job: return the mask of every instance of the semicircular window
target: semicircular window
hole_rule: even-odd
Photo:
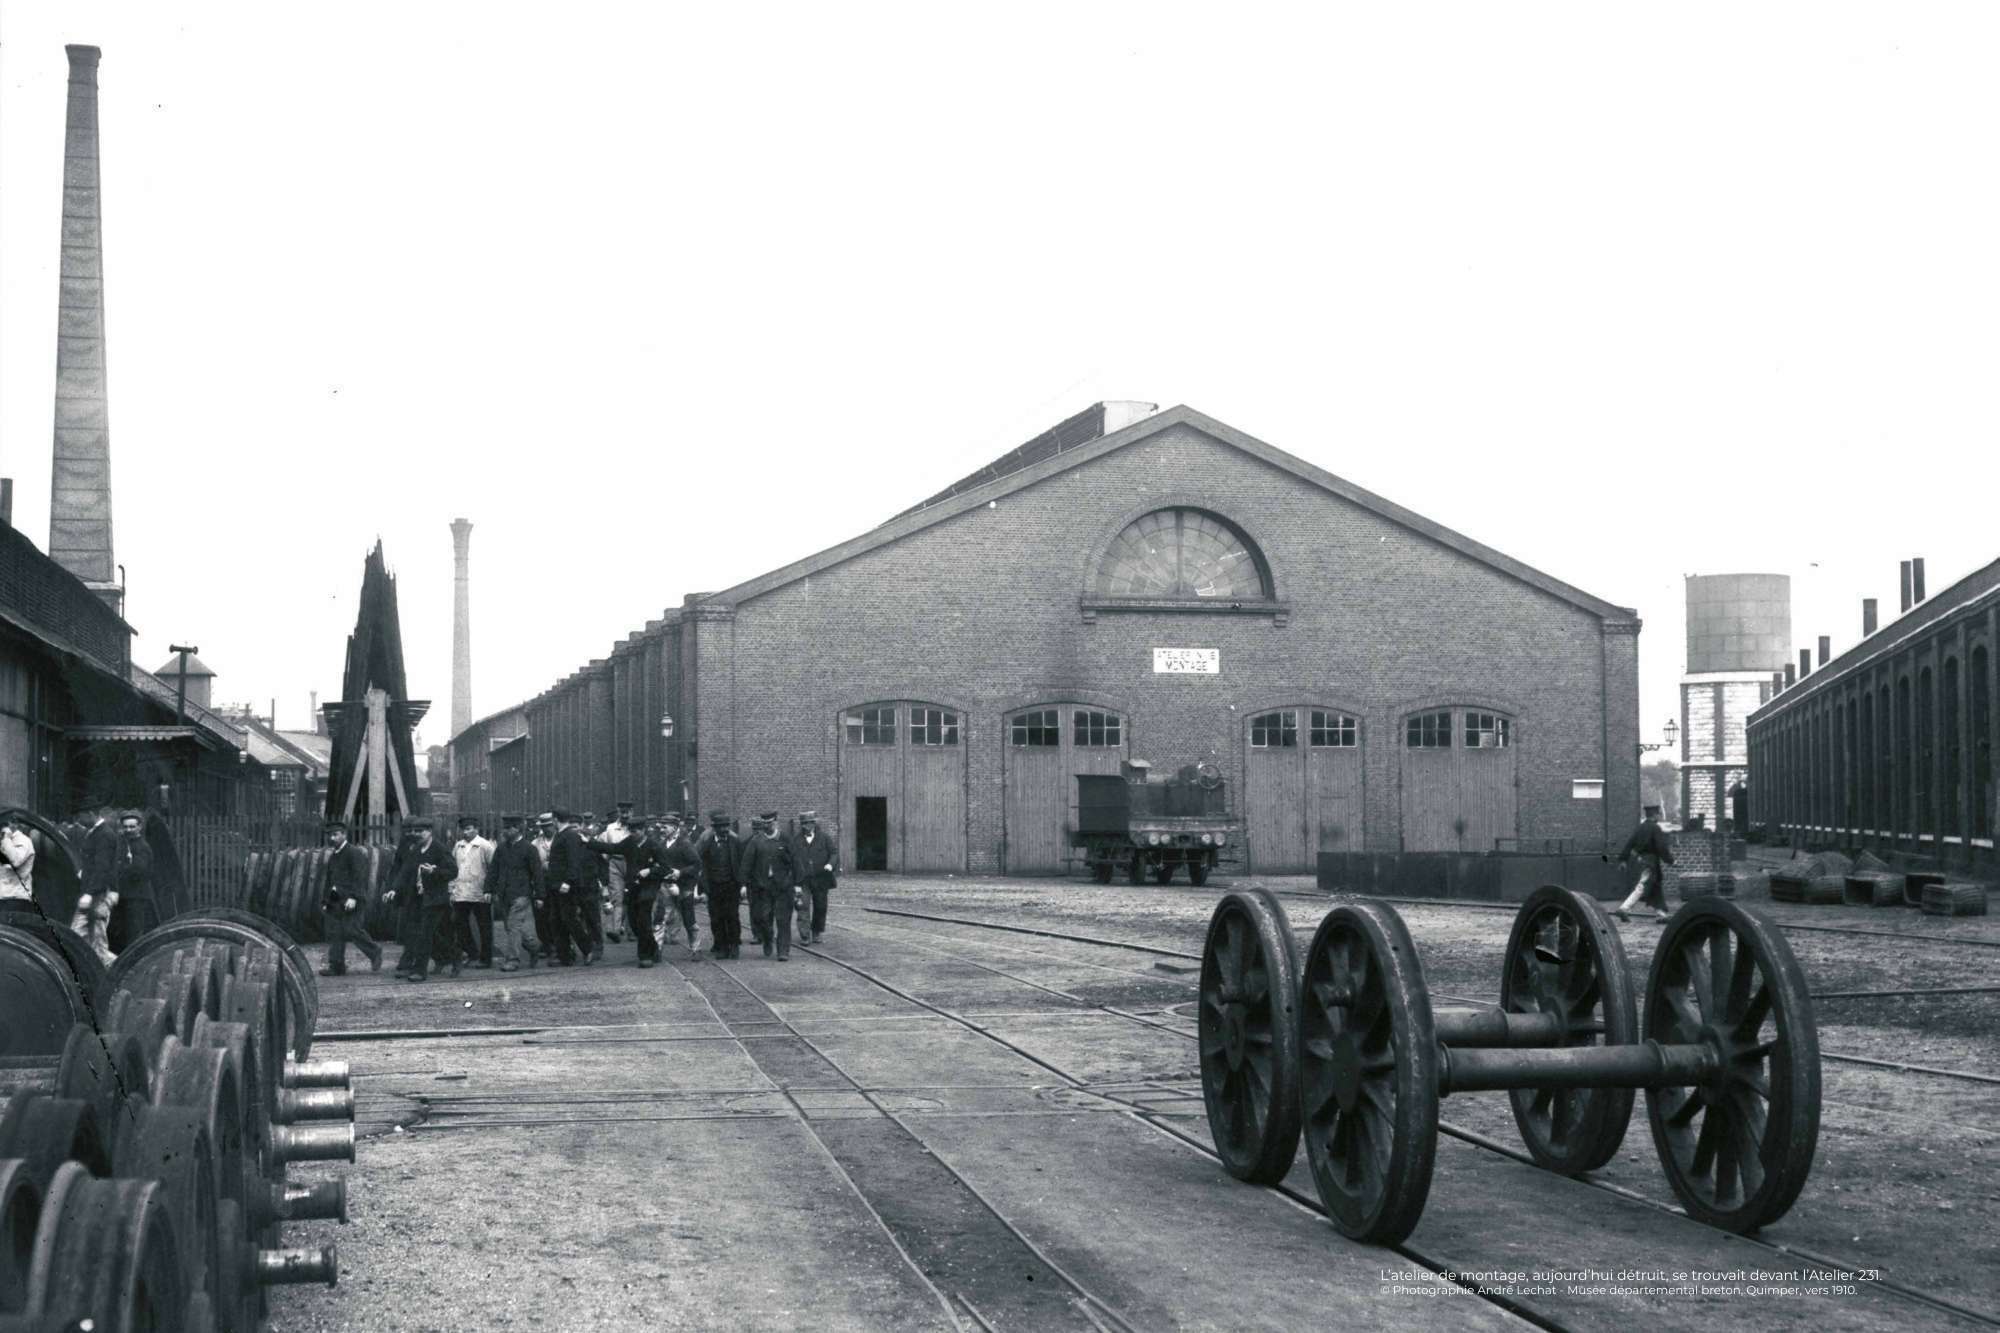
[[[1199,510],[1176,508],[1152,512],[1131,523],[1114,539],[1097,569],[1096,593],[1106,597],[1268,600],[1271,592],[1259,559],[1244,538],[1221,519]]]

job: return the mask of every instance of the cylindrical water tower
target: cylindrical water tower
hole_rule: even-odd
[[[1791,641],[1791,600],[1789,575],[1742,573],[1687,577],[1685,593],[1687,642],[1686,666],[1681,685],[1681,820],[1704,815],[1710,828],[1723,827],[1731,812],[1733,790],[1748,783],[1746,724],[1749,714],[1771,697],[1773,674],[1784,671]]]

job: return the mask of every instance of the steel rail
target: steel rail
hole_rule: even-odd
[[[1131,1105],[1135,1114],[1150,1121],[1155,1112],[1136,1103],[1095,1091],[1059,1067],[1020,1046],[964,1018],[903,991],[862,968],[815,948],[807,951],[862,977],[882,989],[958,1023],[1061,1077],[1078,1089],[1114,1102]],[[1854,1265],[1814,1254],[1805,1250],[1715,1228],[1690,1217],[1678,1208],[1618,1185],[1585,1176],[1561,1177],[1685,1220],[1708,1231],[1781,1254],[1790,1255],[1854,1276],[1859,1271]],[[1919,1290],[1886,1280],[1880,1280],[1875,1284],[1906,1299],[1999,1328],[2000,1318],[1961,1306]],[[1531,1166],[1536,1166],[1531,1156],[1493,1140],[1440,1119],[1437,1125],[1440,1132]],[[1199,1041],[1198,1034],[1168,1028],[1191,1040]],[[1412,1251],[1409,1257],[1427,1267],[1432,1266]],[[1177,1137],[1187,1139],[1187,1135],[1162,1125]],[[1214,1157],[1212,1151],[1200,1144],[1195,1145]],[[1499,1301],[1486,1293],[1478,1293],[1485,1299]],[[1280,1186],[1266,1187],[1290,1194]],[[1442,1266],[1432,1270],[1444,1276]],[[1405,1247],[1392,1247],[1400,1254]],[[1314,1210],[1324,1213],[1314,1202]]]
[[[1092,1323],[1102,1325],[1089,1309],[1093,1305],[1110,1317],[1120,1333],[1139,1333],[1138,1329],[1048,1255],[955,1167],[940,1154],[930,1150],[904,1119],[886,1106],[869,1090],[842,1072],[854,1089],[880,1114],[895,1124],[978,1201],[996,1221],[1082,1299],[1086,1315]],[[724,968],[722,974],[773,1015],[775,1021],[790,1029],[792,1035],[837,1072],[841,1068],[819,1045],[799,1031],[791,1021],[777,1016],[777,1011],[732,969]],[[804,1108],[793,1101],[801,1122],[811,1124]]]
[[[1153,946],[1086,936],[1076,936],[986,921],[941,917],[900,910],[861,908],[864,912],[972,926],[994,931],[1030,934],[1046,938],[1084,943],[1102,947],[1121,948],[1150,953],[1161,953],[1199,961],[1200,955],[1175,953]],[[1823,1059],[1882,1067],[1917,1074],[1985,1083],[2000,1083],[2000,1077],[1976,1072],[1902,1062],[1886,1061],[1824,1050],[1820,1053]],[[1434,1002],[1479,1007],[1491,1007],[1498,1002],[1433,991],[1430,995]],[[1903,992],[1817,993],[1813,998],[1852,998],[1899,995]],[[2000,987],[1963,988],[1964,993],[2000,992]],[[1959,988],[1942,988],[1935,992],[1909,992],[1913,994],[1936,993],[1943,994],[1960,993]],[[1190,987],[1196,984],[1180,978],[1160,978]]]
[[[806,1137],[816,1146],[828,1165],[847,1186],[908,1268],[939,1301],[956,1333],[963,1333],[964,1326],[957,1309],[908,1251],[887,1221],[814,1128],[811,1119],[789,1091],[780,1090],[791,1105],[798,1123],[803,1127]],[[726,1028],[730,1025],[703,990],[695,985],[675,963],[668,961],[668,965],[710,1012],[715,1022]],[[776,1020],[776,1012],[765,1002],[764,1007]],[[829,1065],[838,1072],[838,1065]]]
[[[1094,1091],[1087,1083],[1052,1062],[965,1017],[913,995],[861,967],[811,946],[800,946],[802,951],[849,971],[890,994],[963,1026],[1057,1076],[1075,1089],[1128,1107],[1136,1120],[1179,1138],[1187,1137],[1155,1121],[1147,1110],[1135,1103]],[[1456,1285],[1486,1302],[1526,1320],[1547,1333],[1570,1333],[1568,1326],[1511,1297],[1482,1290],[1476,1284],[1460,1279],[1451,1266],[1430,1257],[1406,1243],[1388,1248],[1447,1282]],[[1328,1216],[1322,1207],[1280,1187],[1271,1187],[1320,1216]],[[1179,1034],[1198,1041],[1196,1033]]]

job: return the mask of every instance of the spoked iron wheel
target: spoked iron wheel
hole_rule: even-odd
[[[1324,918],[1306,956],[1300,1006],[1301,1095],[1307,1151],[1320,1198],[1339,1230],[1355,1240],[1386,1245],[1405,1240],[1421,1216],[1433,1173],[1438,1115],[1438,1048],[1421,966],[1406,928],[1393,910],[1379,904],[1357,903],[1338,906]]]
[[[1654,1140],[1670,1184],[1691,1217],[1726,1230],[1747,1234],[1785,1214],[1808,1177],[1816,1148],[1820,1105],[1820,1065],[1815,1024],[1805,978],[1781,933],[1762,917],[1728,900],[1702,898],[1685,904],[1668,923],[1653,960],[1647,987],[1645,1036],[1664,1044],[1707,1043],[1719,1056],[1717,1072],[1698,1086],[1648,1090],[1648,1112]]]
[[[1225,895],[1213,913],[1204,948],[1200,988],[1199,1034],[1202,1083],[1212,1139],[1227,1170],[1239,1179],[1268,1185],[1283,1178],[1295,1159],[1300,1127],[1296,1014],[1298,971],[1295,945],[1286,915],[1275,897],[1261,890]]]
[[[1501,989],[1500,1008],[1513,1013],[1554,1015],[1560,1021],[1564,1047],[1632,1044],[1639,1040],[1635,987],[1623,943],[1598,904],[1591,898],[1558,886],[1544,886],[1529,896],[1517,917],[1508,944]],[[1635,1095],[1630,1088],[1577,1090],[1517,1089],[1508,1093],[1525,1145],[1543,1168],[1571,1175],[1600,1168],[1616,1156],[1628,1127]]]

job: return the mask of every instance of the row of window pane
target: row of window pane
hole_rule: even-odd
[[[898,708],[892,706],[861,709],[844,715],[846,739],[851,745],[891,745],[895,744]],[[912,707],[910,723],[910,740],[913,745],[954,746],[960,744],[960,718],[955,712],[932,708]]]
[[[858,745],[894,745],[899,711],[895,706],[864,708],[843,715],[847,742]],[[1052,748],[1060,746],[1062,725],[1061,710],[1050,708],[1018,714],[1009,721],[1009,744],[1024,748]],[[1122,719],[1116,714],[1079,708],[1072,713],[1072,743],[1079,748],[1122,748]],[[954,746],[960,743],[961,725],[958,713],[935,708],[912,707],[909,738],[913,745]],[[1308,710],[1307,741],[1312,748],[1349,748],[1359,746],[1359,722],[1348,714],[1318,710]],[[1297,748],[1300,740],[1299,710],[1286,709],[1257,715],[1251,720],[1251,748]],[[1451,748],[1455,723],[1450,709],[1412,715],[1406,723],[1406,744],[1411,749]],[[1511,743],[1511,720],[1500,714],[1473,711],[1465,713],[1463,737],[1464,748],[1503,748]]]
[[[1454,728],[1452,712],[1448,709],[1410,716],[1406,724],[1406,746],[1415,749],[1438,749],[1451,748]],[[1505,748],[1511,741],[1511,720],[1495,713],[1469,711],[1465,714],[1463,748]]]
[[[1351,748],[1359,745],[1359,722],[1354,717],[1336,712],[1309,709],[1307,733],[1309,744],[1315,748]],[[1299,743],[1298,710],[1280,710],[1252,717],[1250,745],[1254,748],[1296,748]]]
[[[1061,713],[1059,709],[1044,709],[1018,715],[1008,724],[1010,745],[1025,748],[1053,748],[1060,745]],[[1122,748],[1122,720],[1118,715],[1094,710],[1076,709],[1072,713],[1073,743],[1078,748]]]

